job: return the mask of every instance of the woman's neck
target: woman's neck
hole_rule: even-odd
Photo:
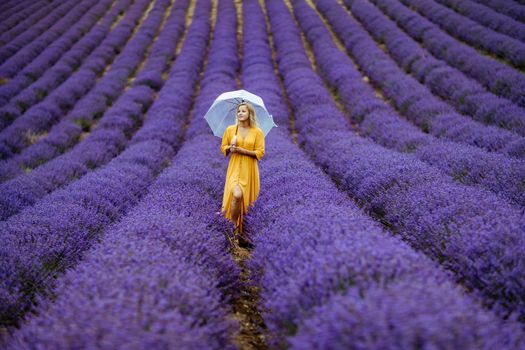
[[[247,121],[240,121],[238,122],[239,126],[246,128],[246,127],[250,127],[250,123],[249,120],[245,120]]]

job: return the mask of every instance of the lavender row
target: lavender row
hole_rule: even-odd
[[[8,17],[13,13],[9,12],[13,12],[16,7],[21,5],[24,1],[24,0],[15,3],[15,1],[13,0],[6,0],[0,4],[0,11],[2,11],[2,15],[0,17],[2,20]]]
[[[21,115],[31,106],[43,99],[54,88],[59,85],[71,75],[103,40],[109,32],[111,27],[121,12],[128,8],[132,0],[119,0],[109,13],[67,52],[59,57],[58,62],[52,46],[46,50],[4,85],[0,87],[0,106],[5,106],[0,109],[1,122],[0,130],[5,128],[11,121]]]
[[[45,316],[32,318],[15,336],[12,347],[28,344],[36,344],[46,347],[74,347],[81,342],[97,348],[100,344],[140,348],[148,347],[189,348],[231,348],[230,337],[237,328],[228,318],[230,296],[237,294],[239,270],[227,252],[227,246],[223,234],[229,227],[221,216],[214,215],[223,185],[219,179],[225,170],[225,165],[215,147],[210,147],[210,136],[206,136],[206,146],[201,141],[187,140],[172,162],[172,165],[159,176],[142,201],[120,222],[108,230],[101,241],[76,268],[61,278],[55,292],[57,300],[44,306]],[[213,70],[212,56],[225,57],[221,43],[225,25],[234,29],[235,17],[225,13],[227,2],[220,2],[216,33],[210,56],[211,60],[203,77],[208,92],[221,90],[226,85],[220,80],[210,80],[209,72]],[[198,97],[192,123],[196,122],[209,103],[207,93]],[[209,11],[209,1],[206,6],[200,1],[195,8],[202,13],[193,18],[204,24],[208,19],[208,13],[202,11],[203,6]],[[192,26],[188,42],[198,39],[204,43],[207,37]],[[199,71],[179,71],[179,78],[196,80]],[[97,302],[93,303],[92,289],[96,291]],[[116,266],[126,266],[126,274],[121,270]],[[201,174],[196,179],[195,172]]]
[[[231,264],[223,255],[227,249],[222,241],[218,242],[217,235],[221,232],[211,231],[207,226],[181,215],[175,216],[177,208],[166,193],[162,193],[169,199],[150,207],[140,206],[144,213],[137,213],[106,233],[107,238],[90,252],[77,269],[68,271],[55,288],[57,294],[53,303],[38,300],[40,315],[29,320],[11,339],[6,349],[30,348],[35,345],[44,348],[81,348],[142,349],[146,348],[163,349],[231,349],[227,339],[237,328],[228,317],[222,290],[227,286],[222,281],[233,274]]]
[[[518,205],[525,206],[524,186],[525,182],[525,162],[511,159],[499,154],[486,152],[475,147],[439,140],[423,132],[406,121],[386,103],[376,97],[373,89],[362,81],[362,76],[345,54],[340,51],[332,41],[330,34],[317,14],[304,2],[297,0],[294,4],[294,11],[301,27],[309,41],[315,56],[316,63],[322,76],[332,87],[336,88],[339,97],[355,124],[359,125],[360,132],[383,146],[401,152],[413,153],[417,158],[438,168],[460,182],[471,185],[478,184],[491,191],[502,196]],[[318,5],[330,20],[336,18],[345,11],[335,1],[331,2],[326,1]],[[379,58],[376,64],[381,64]],[[352,9],[352,13],[358,12]]]
[[[97,76],[103,73],[104,69],[112,62],[131,37],[134,27],[138,25],[143,13],[150,1],[146,0],[138,0],[130,9],[122,21],[90,55],[76,73],[68,78],[60,87],[54,90],[41,102],[35,105],[0,133],[0,154],[2,159],[8,159],[30,143],[29,135],[46,130],[56,123],[61,116],[65,115],[70,108],[97,83]]]
[[[436,1],[452,9],[458,13],[471,19],[486,27],[518,40],[525,41],[525,27],[523,24],[493,10],[469,0],[438,0]]]
[[[481,3],[486,6],[492,8],[497,11],[504,14],[509,17],[513,18],[522,22],[525,22],[525,7],[513,1],[508,1],[504,2],[497,0],[475,0],[476,2]]]
[[[156,90],[160,88],[165,80],[161,77],[168,65],[175,57],[177,43],[180,36],[184,29],[184,22],[180,21],[176,21],[172,18],[179,15],[180,10],[181,12],[188,7],[187,0],[182,1],[177,0],[173,8],[172,12],[158,38],[158,42],[163,44],[155,44],[152,49],[144,66],[133,81],[133,85],[147,85]]]
[[[92,172],[69,186],[54,192],[32,207],[28,208],[0,224],[3,242],[9,242],[1,248],[2,263],[0,270],[1,281],[1,324],[14,324],[30,308],[33,298],[52,285],[53,279],[68,267],[74,266],[83,254],[110,223],[118,219],[140,199],[157,175],[169,162],[178,146],[185,118],[191,105],[191,98],[194,85],[198,79],[206,45],[208,29],[208,12],[203,6],[196,15],[183,48],[173,67],[168,80],[160,92],[158,98],[150,109],[142,127],[133,137],[131,144],[124,152],[105,166]]]
[[[88,137],[81,142],[69,152],[62,156],[46,163],[34,170],[30,174],[24,175],[0,185],[0,220],[4,220],[27,206],[32,205],[45,195],[81,176],[91,169],[98,167],[109,161],[119,153],[125,147],[128,140],[142,123],[142,114],[149,108],[154,98],[154,92],[149,86],[135,85],[126,91],[107,112],[102,112],[103,116]],[[45,162],[63,153],[77,141],[81,135],[83,130],[79,122],[84,124],[93,122],[91,115],[82,119],[69,118],[65,119],[54,127],[47,138],[28,149],[28,153],[24,154],[25,158],[33,162]],[[18,175],[22,170],[19,158],[15,157],[4,163],[3,168],[0,172],[3,178],[7,178]],[[155,6],[144,24],[144,29],[148,27],[158,21],[168,3],[160,1]],[[169,20],[173,22],[184,23],[184,16],[188,1],[179,0]],[[158,40],[154,46],[172,46],[177,43]],[[167,39],[177,41],[182,34],[182,29],[177,36]],[[146,33],[140,32],[133,40],[139,40]],[[61,169],[61,177],[56,176],[56,169]],[[164,67],[158,66],[159,71]],[[138,59],[141,57],[135,54]]]
[[[4,0],[0,6],[0,10],[7,12],[2,14],[5,15],[7,15],[7,13],[13,11],[19,6],[23,5],[24,3],[24,2],[28,2],[28,0],[21,0],[17,1],[13,0]],[[2,19],[4,19],[3,15],[1,18]],[[25,4],[26,6],[27,4],[27,3]]]
[[[455,107],[460,112],[471,115],[475,120],[496,125],[513,131],[521,135],[525,135],[525,110],[515,105],[511,102],[486,91],[480,84],[464,75],[444,62],[432,57],[414,41],[371,4],[356,0],[351,6],[352,13],[377,41],[385,44],[390,54],[401,67],[412,74],[423,84],[435,94],[445,99]]]
[[[412,250],[399,239],[391,237],[361,211],[294,145],[282,129],[278,128],[269,134],[267,145],[270,157],[264,161],[261,171],[264,187],[258,200],[247,216],[247,227],[254,237],[255,248],[249,266],[255,274],[254,282],[261,285],[262,308],[265,321],[271,333],[270,344],[272,348],[371,348],[454,347],[471,348],[487,346],[493,342],[509,348],[524,343],[523,333],[516,324],[506,325],[463,294],[437,266],[423,255]],[[288,113],[281,96],[273,68],[264,19],[256,1],[244,2],[243,18],[250,18],[244,24],[244,58],[242,79],[248,89],[261,95],[274,115],[285,118]],[[286,10],[269,1],[270,15],[280,22],[278,11]],[[346,306],[342,315],[333,309],[335,303]],[[379,308],[378,299],[389,308]]]
[[[24,8],[28,6],[28,3],[35,4],[40,4],[41,7],[47,4],[43,0],[37,1],[22,0],[18,1],[11,1],[7,0],[7,1],[2,2],[0,9],[0,22],[5,22],[10,17],[21,11]],[[8,29],[10,28],[5,28]]]
[[[429,347],[478,349],[497,345],[511,350],[524,345],[524,337],[519,325],[502,323],[495,315],[483,309],[479,303],[464,295],[464,291],[449,281],[429,259],[413,251],[400,241],[383,232],[352,205],[346,204],[334,186],[325,185],[322,177],[305,161],[306,165],[300,164],[298,152],[280,152],[271,147],[270,151],[279,164],[266,164],[261,173],[270,189],[261,195],[247,220],[255,223],[247,228],[258,234],[254,239],[255,248],[250,266],[254,271],[265,271],[260,281],[265,323],[275,337],[272,341],[276,348],[283,348],[286,340],[292,348],[414,348],[422,344]],[[270,141],[282,149],[289,147],[289,142],[280,143],[275,137]],[[292,166],[282,164],[291,157],[295,160]],[[275,213],[287,213],[275,218]],[[307,188],[316,188],[308,194]],[[364,344],[358,339],[368,339]],[[290,167],[294,172],[291,180]]]
[[[417,11],[445,30],[451,35],[475,47],[486,51],[504,59],[516,67],[521,69],[525,68],[525,44],[517,40],[489,29],[469,19],[454,12],[454,11],[432,1],[422,0],[399,0],[404,4]]]
[[[64,123],[73,122],[81,125],[84,130],[89,130],[90,125],[93,124],[94,120],[101,116],[105,111],[121,93],[126,85],[129,78],[135,71],[146,54],[146,50],[150,45],[158,31],[165,11],[169,4],[169,0],[162,0],[157,2],[137,32],[121,50],[112,63],[110,67],[96,83],[87,94],[80,99],[61,121]],[[19,150],[24,146],[21,145],[16,148]],[[52,133],[47,135],[53,137]],[[69,143],[74,142],[74,140],[70,140]]]
[[[31,56],[20,58],[17,60],[10,60],[0,67],[0,76],[15,77],[21,71],[27,75],[27,65],[35,67],[35,60],[40,64],[44,63],[44,66],[40,68],[41,73],[54,63],[79,40],[83,37],[83,35],[93,27],[98,20],[108,9],[113,1],[102,1],[94,6],[90,6],[89,11],[82,11],[82,17],[72,26],[66,23],[67,30],[57,39],[45,47],[43,51],[36,56]],[[34,79],[39,76],[30,76]]]
[[[44,1],[26,1],[25,5],[22,1],[5,10],[0,10],[0,46],[12,39],[4,40],[4,36],[18,35],[29,27],[34,24],[52,9],[59,5],[58,3],[51,3]]]
[[[95,5],[95,2],[83,0],[77,7],[68,11],[67,14],[62,14],[60,19],[47,31],[29,44],[25,46],[9,57],[0,67],[0,74],[4,76],[12,77],[37,57],[51,44],[58,40],[92,7]]]
[[[525,139],[509,131],[492,126],[483,125],[455,112],[453,108],[433,95],[426,87],[400,69],[390,57],[382,51],[357,22],[349,16],[339,7],[339,12],[332,12],[330,19],[332,26],[338,37],[342,39],[347,51],[351,53],[366,75],[381,88],[383,93],[392,101],[398,110],[424,131],[437,137],[482,148],[489,151],[495,151],[518,158],[525,158]],[[323,3],[317,3],[321,11],[329,4]]]
[[[60,30],[64,30],[68,27],[61,23],[68,22],[70,26],[76,19],[74,16],[79,14],[77,10],[81,4],[86,2],[65,1],[51,11],[47,13],[45,17],[16,38],[0,48],[0,69],[8,62],[12,61],[16,58],[19,59],[29,54],[33,57],[46,47],[48,43],[55,39]],[[18,53],[23,51],[23,55]],[[72,11],[76,14],[71,14]]]
[[[150,15],[143,28],[123,51],[121,56],[122,60],[116,60],[111,69],[85,97],[77,103],[72,112],[53,127],[45,137],[23,150],[20,154],[0,163],[0,181],[6,181],[55,157],[74,145],[82,134],[87,131],[96,123],[100,115],[103,122],[106,108],[113,104],[113,100],[120,94],[126,83],[127,75],[135,71],[139,62],[142,58],[140,53],[144,53],[144,47],[151,38],[155,27],[160,22],[158,17],[162,15],[163,8],[156,7],[157,15]],[[170,15],[161,31],[159,38],[152,47],[152,53],[173,50],[172,56],[175,51],[175,47],[184,30],[184,16],[188,4],[188,0],[178,0],[172,9]],[[168,63],[165,59],[162,65],[156,56],[148,55],[145,67],[137,75],[145,74],[159,78],[153,86],[148,80],[142,81],[133,80],[133,86],[147,85],[158,90],[164,82],[162,75]],[[163,6],[168,5],[165,1]]]
[[[43,1],[37,1],[30,5],[24,4],[13,14],[7,18],[0,19],[0,43],[0,47],[4,45],[17,36],[32,26],[36,24],[38,20],[39,20],[60,4],[59,2],[53,3],[46,3]]]
[[[222,160],[222,178],[215,178],[221,192],[224,188],[224,177],[229,159],[224,159],[220,151],[220,140],[213,135],[204,117],[207,111],[217,97],[223,92],[235,90],[239,67],[238,46],[236,34],[237,30],[237,21],[236,12],[233,0],[224,0],[219,2],[217,12],[217,19],[209,54],[194,111],[192,120],[187,129],[185,136],[185,146],[200,148],[212,148],[217,156]],[[222,199],[220,193],[215,202],[215,208],[220,210]]]
[[[382,221],[414,247],[454,272],[465,285],[483,295],[487,303],[495,303],[510,311],[514,311],[523,318],[525,311],[524,289],[525,271],[522,267],[524,256],[523,216],[521,211],[503,201],[497,196],[480,188],[466,186],[454,183],[453,179],[409,155],[388,150],[350,132],[344,117],[334,104],[322,81],[311,69],[300,40],[299,34],[289,15],[281,10],[270,14],[280,69],[286,90],[295,114],[300,143],[315,162],[337,181],[341,188],[356,198],[360,205],[373,216]]]
[[[432,55],[447,62],[451,66],[457,68],[469,76],[477,80],[496,95],[509,99],[520,106],[525,108],[525,77],[519,72],[512,68],[489,57],[480,54],[474,49],[457,41],[446,34],[437,26],[426,19],[397,2],[390,0],[373,0],[372,2],[395,21],[397,25],[413,38],[421,42]]]
[[[147,87],[135,87],[122,97],[107,111],[95,130],[84,140],[68,152],[54,159],[43,164],[34,170],[0,185],[0,220],[5,220],[23,209],[36,203],[44,197],[61,187],[80,178],[92,170],[102,166],[107,163],[124,150],[131,136],[143,124],[143,113],[147,111],[154,98],[154,91]],[[67,150],[66,146],[55,145],[49,150],[56,155]],[[69,136],[67,132],[75,133],[74,124],[69,124],[70,130],[65,130],[64,135]]]

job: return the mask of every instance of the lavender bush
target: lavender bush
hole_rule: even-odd
[[[512,68],[489,57],[480,54],[474,49],[453,39],[442,31],[433,23],[397,2],[389,0],[373,0],[372,2],[391,18],[409,35],[420,42],[436,57],[444,60],[450,65],[458,69],[477,80],[495,94],[509,99],[520,106],[525,108],[525,79],[521,73]],[[346,3],[351,5],[351,1]]]
[[[351,7],[352,13],[377,41],[385,44],[390,54],[402,68],[408,71],[435,94],[443,98],[461,112],[470,115],[478,121],[488,123],[507,128],[521,135],[525,135],[525,110],[516,106],[511,102],[486,91],[482,86],[475,81],[466,77],[459,71],[449,66],[443,61],[434,58],[417,43],[404,33],[375,7],[362,1],[354,1]],[[329,11],[334,17],[337,10],[333,5]],[[320,5],[323,9],[329,6]],[[355,30],[357,26],[351,26]]]
[[[74,44],[72,48],[63,55],[58,55],[58,62],[53,62],[56,58],[52,45],[5,84],[0,87],[0,106],[3,106],[9,102],[8,106],[0,110],[3,120],[0,126],[3,130],[9,121],[38,101],[44,98],[46,94],[72,74],[90,54],[102,41],[107,35],[120,13],[124,11],[130,4],[132,0],[119,0],[106,16],[84,36]],[[72,35],[76,34],[74,29]]]
[[[55,11],[47,14],[44,20],[35,25],[16,38],[0,48],[0,62],[2,62],[1,68],[13,61],[20,60],[19,66],[33,58],[39,53],[50,43],[58,37],[67,27],[71,25],[91,6],[95,3],[89,0],[85,0],[80,2],[70,1],[64,2],[57,7]]]
[[[218,19],[208,62],[203,78],[202,89],[196,103],[191,124],[195,137],[187,139],[168,169],[160,175],[138,206],[106,232],[102,241],[90,251],[78,267],[65,275],[55,289],[58,298],[54,303],[48,302],[41,307],[46,316],[32,318],[15,336],[10,344],[14,347],[29,344],[72,347],[76,344],[90,344],[95,347],[102,346],[141,348],[145,346],[195,348],[232,348],[229,338],[236,328],[227,318],[228,300],[237,293],[239,270],[227,252],[227,243],[221,230],[231,229],[222,216],[215,215],[224,184],[220,179],[224,174],[226,164],[217,151],[219,144],[207,129],[200,128],[200,136],[196,131],[202,120],[202,114],[209,106],[211,95],[236,82],[226,72],[221,75],[215,71],[222,58],[233,58],[235,54],[235,13],[232,3],[221,2],[218,11]],[[90,304],[89,311],[74,321],[86,325],[77,336],[71,337],[79,331],[69,327],[70,316],[86,307],[85,301]],[[210,19],[202,8],[209,10],[209,2],[199,2],[193,26],[200,20],[200,27]],[[192,27],[186,42],[191,45],[197,40],[205,42],[207,37],[198,31],[199,27]],[[179,78],[196,74],[190,69],[178,71]],[[89,291],[96,288],[99,302],[91,303],[92,298]],[[129,280],[129,271],[143,275],[139,280]],[[193,176],[193,170],[202,173],[198,179]],[[130,304],[140,305],[144,310],[129,307]],[[123,288],[128,291],[125,296],[117,292]],[[111,303],[113,312],[109,312],[105,303]],[[177,62],[185,57],[184,48]],[[138,257],[129,260],[130,254]],[[115,324],[123,325],[121,331]]]
[[[145,0],[139,0],[131,7],[126,16],[97,49],[91,53],[90,57],[78,71],[67,79],[59,88],[54,90],[41,102],[32,107],[7,128],[0,133],[0,155],[6,159],[17,153],[29,143],[28,135],[46,130],[51,126],[85,94],[96,84],[98,74],[102,73],[108,64],[112,62],[116,55],[126,43],[132,34],[133,27],[137,24],[149,2]]]
[[[150,88],[140,87],[131,91],[120,99],[105,115],[98,126],[89,136],[70,151],[59,157],[45,163],[33,171],[6,182],[0,185],[0,218],[4,220],[26,207],[34,204],[43,197],[60,187],[81,177],[89,171],[107,163],[124,150],[131,135],[142,125],[144,112],[146,112],[153,101],[154,93]],[[68,143],[55,145],[42,149],[41,153],[50,158],[57,153],[64,151]],[[78,130],[69,127],[58,141],[75,134]]]
[[[25,3],[21,2],[16,6],[11,7],[10,9],[1,11],[2,15],[0,18],[0,41],[0,45],[3,46],[18,35],[26,30],[47,14],[49,14],[51,10],[59,5],[59,3],[45,3],[42,1],[33,2],[29,4],[30,0]]]
[[[2,324],[14,324],[30,307],[35,296],[53,282],[54,276],[76,263],[108,224],[117,219],[137,202],[157,175],[167,164],[174,154],[174,149],[178,144],[185,117],[190,107],[193,86],[198,78],[198,71],[202,64],[208,23],[196,20],[193,24],[181,54],[174,65],[168,81],[159,94],[159,99],[150,109],[144,125],[134,136],[129,147],[121,154],[105,166],[90,173],[74,183],[47,196],[36,205],[28,208],[0,224],[2,241],[9,241],[8,245],[2,247],[1,287],[0,298]],[[195,17],[209,19],[201,14]],[[207,7],[198,10],[206,13]],[[159,135],[156,131],[162,129],[163,133]]]
[[[469,44],[493,54],[506,60],[516,67],[521,68],[525,68],[525,44],[520,41],[498,33],[484,27],[469,19],[454,12],[454,11],[432,1],[422,0],[399,0],[404,4],[421,13],[435,23],[445,30],[451,35]]]
[[[188,6],[188,0],[178,1],[173,5],[171,13],[168,18],[155,44],[147,58],[147,60],[133,82],[133,85],[147,85],[156,90],[160,89],[164,80],[162,76],[169,64],[175,57],[176,47],[180,37],[184,29],[184,23],[182,20],[184,14]],[[179,17],[181,20],[174,19]]]
[[[523,24],[504,15],[500,14],[485,6],[477,4],[473,1],[469,0],[458,1],[460,0],[436,0],[440,3],[469,18],[477,22],[482,25],[521,41],[525,41],[525,27]]]
[[[523,335],[516,324],[505,325],[501,328],[493,326],[499,321],[462,293],[435,264],[423,255],[415,252],[399,239],[391,237],[361,211],[294,145],[284,131],[279,128],[270,132],[267,143],[269,156],[261,168],[261,177],[265,185],[257,202],[247,217],[247,226],[254,238],[255,247],[250,266],[255,274],[254,283],[260,283],[263,315],[271,333],[270,344],[272,348],[327,348],[362,348],[457,347],[476,348],[497,344],[511,349],[523,342]],[[244,56],[242,80],[250,90],[261,94],[272,112],[285,120],[287,113],[274,73],[264,20],[257,1],[249,1],[243,5],[243,14],[251,20],[244,22]],[[271,18],[284,9],[269,1],[268,8]]]
[[[424,131],[445,139],[484,148],[489,151],[495,151],[521,158],[525,157],[525,139],[511,132],[494,127],[481,125],[458,113],[447,104],[437,98],[424,86],[411,77],[406,75],[384,52],[380,50],[369,36],[361,29],[357,23],[344,13],[342,13],[339,5],[337,10],[332,6],[330,18],[333,22],[334,29],[339,37],[344,39],[344,44],[346,48],[356,59],[367,75],[372,81],[380,86],[383,92],[394,104],[398,110]],[[324,2],[319,4],[320,8],[325,8],[331,4]]]
[[[16,1],[10,1],[8,0],[3,2],[0,6],[0,19],[2,23],[6,22],[9,18],[13,16],[19,11],[28,6],[29,2],[33,5],[39,5],[34,10],[47,4],[43,2],[35,2],[27,0]],[[14,22],[20,21],[22,19],[18,18]],[[7,26],[2,29],[6,30],[10,26]],[[13,25],[12,23],[9,25]]]
[[[0,62],[0,129],[0,179],[0,295],[0,348],[180,348],[231,349],[243,346],[248,329],[254,329],[270,348],[414,348],[519,349],[525,347],[523,324],[525,317],[523,215],[525,176],[523,131],[523,74],[502,62],[492,60],[443,33],[437,26],[393,0],[374,0],[382,11],[359,0],[346,2],[357,21],[335,1],[271,0],[266,2],[221,0],[123,0],[90,2],[5,1],[0,4],[1,50],[15,50]],[[245,227],[255,246],[238,266],[239,250],[230,257],[227,237],[234,228],[219,212],[228,160],[219,153],[219,139],[213,136],[202,116],[221,92],[243,88],[260,95],[280,126],[268,134],[266,155],[260,163],[261,193],[246,217]],[[514,23],[471,1],[460,4],[486,23],[477,27],[487,34],[490,26],[512,30]],[[241,313],[260,314],[267,325],[246,323]],[[338,50],[326,26],[342,37],[347,50]],[[456,21],[458,15],[447,10],[443,24]],[[259,310],[245,310],[253,296]],[[520,9],[515,2],[497,8]],[[518,46],[500,52],[508,57]]]
[[[525,22],[525,6],[521,5],[517,2],[511,1],[502,2],[497,0],[475,0],[478,2],[486,6],[494,9],[497,11],[522,22]]]
[[[459,280],[469,287],[479,291],[489,303],[497,303],[523,317],[524,307],[522,277],[517,277],[524,273],[522,266],[523,215],[520,210],[509,205],[495,195],[478,188],[455,184],[452,179],[410,156],[387,150],[347,131],[346,121],[333,103],[320,78],[312,72],[297,30],[285,6],[272,1],[272,10],[269,15],[275,40],[279,66],[285,88],[297,119],[295,124],[299,134],[299,141],[312,159],[337,181],[340,186],[357,200],[365,210],[386,224],[413,246],[456,273]]]
[[[18,155],[4,162],[0,167],[0,180],[5,181],[20,174],[26,169],[30,169],[48,161],[74,145],[78,141],[80,136],[93,125],[97,123],[95,131],[105,127],[108,123],[104,121],[107,115],[117,115],[121,112],[114,110],[128,105],[125,97],[118,101],[106,112],[106,109],[123,89],[136,68],[140,60],[144,59],[140,54],[147,44],[151,45],[148,39],[156,28],[155,23],[159,21],[159,16],[162,15],[163,7],[157,7],[152,10],[152,15],[144,25],[144,32],[140,31],[133,40],[124,50],[121,57],[129,57],[133,59],[116,60],[111,69],[87,95],[77,103],[72,112],[60,122],[52,128],[45,137],[25,149]],[[184,29],[184,13],[188,5],[188,1],[178,1],[167,20],[165,33],[170,34],[160,37],[152,46],[151,52],[174,49]],[[146,73],[160,78],[153,87],[160,88],[164,82],[161,76],[168,62],[164,61],[164,65],[154,56],[148,56],[144,67],[138,74],[142,74],[146,68]],[[123,95],[137,96],[130,99],[148,97],[148,93],[142,94],[139,89],[130,88]],[[149,80],[141,81],[133,80],[133,87],[140,86],[144,83],[150,85]],[[82,153],[89,152],[89,148],[83,147]],[[142,104],[148,106],[151,102]],[[151,23],[148,29],[148,22]],[[99,115],[103,116],[98,120]]]
[[[523,193],[525,181],[525,163],[498,154],[485,152],[477,148],[446,141],[442,141],[422,132],[410,124],[385,102],[377,98],[372,88],[364,83],[360,74],[346,55],[339,50],[333,42],[328,31],[317,14],[303,1],[294,1],[294,11],[298,21],[310,44],[315,57],[319,75],[323,76],[337,91],[340,100],[349,112],[352,122],[359,127],[361,133],[370,137],[376,142],[384,146],[401,152],[414,153],[417,158],[437,167],[458,181],[467,184],[479,184],[521,206],[525,206],[525,197]],[[343,11],[334,1],[331,7],[328,2],[324,2],[320,7],[333,18]]]

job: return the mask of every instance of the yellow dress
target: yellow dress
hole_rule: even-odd
[[[258,162],[263,156],[265,143],[264,138],[264,134],[260,128],[255,127],[251,127],[245,139],[241,136],[239,131],[237,131],[237,146],[252,151],[256,151],[256,158],[246,155],[235,153],[231,153],[226,176],[222,206],[221,211],[227,219],[232,220],[231,203],[233,196],[233,187],[238,184],[242,190],[243,194],[243,200],[241,204],[241,211],[238,220],[235,224],[242,230],[243,217],[247,212],[248,208],[258,197],[260,188],[260,184]],[[231,125],[225,131],[222,138],[221,151],[226,156],[226,147],[230,145],[236,131],[236,125]]]

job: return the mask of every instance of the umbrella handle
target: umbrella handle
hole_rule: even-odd
[[[236,139],[238,128],[238,124],[237,124],[235,132],[234,139],[236,141]],[[232,145],[233,143],[236,147],[236,142],[234,144],[232,141]]]

